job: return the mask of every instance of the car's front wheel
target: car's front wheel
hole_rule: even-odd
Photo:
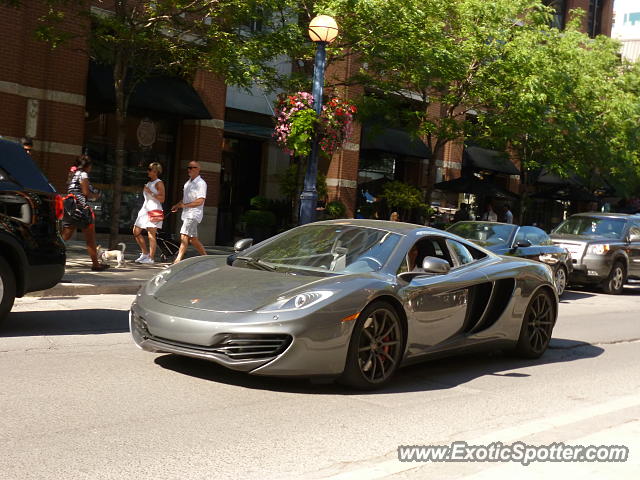
[[[555,321],[555,302],[547,291],[541,290],[536,293],[531,299],[525,313],[516,349],[516,353],[520,356],[526,358],[539,358],[546,350],[550,341]]]
[[[602,284],[602,289],[604,293],[611,294],[618,294],[622,293],[626,277],[626,270],[624,264],[617,260],[614,264],[608,277]]]
[[[561,264],[557,269],[555,275],[555,284],[558,296],[561,296],[566,288],[567,282],[568,277],[566,268]]]
[[[13,305],[15,298],[16,290],[15,278],[12,270],[5,260],[0,257],[0,323],[7,316]]]
[[[404,343],[404,334],[400,319],[394,308],[386,302],[374,302],[361,312],[356,322],[351,338],[344,372],[340,379],[341,383],[361,389],[368,389],[379,388],[388,382],[397,369],[402,358]]]

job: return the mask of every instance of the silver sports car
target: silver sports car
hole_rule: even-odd
[[[238,249],[249,246],[231,257],[209,256],[194,257],[164,270],[142,287],[130,309],[130,327],[135,344],[150,352],[167,352],[209,360],[232,369],[259,375],[336,377],[345,384],[361,388],[377,387],[387,382],[399,367],[431,356],[483,348],[511,349],[524,357],[537,358],[546,351],[557,316],[558,300],[550,267],[527,259],[502,257],[452,234],[422,226],[397,222],[366,220],[334,220],[299,226],[251,247],[249,241],[238,241]]]

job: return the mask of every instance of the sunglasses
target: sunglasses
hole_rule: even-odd
[[[188,170],[195,169],[199,169],[199,167],[195,166],[188,166],[187,168]]]

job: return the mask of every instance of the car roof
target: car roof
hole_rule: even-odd
[[[322,225],[347,225],[386,230],[391,232],[405,235],[417,230],[430,230],[436,233],[442,233],[442,230],[429,227],[422,225],[402,222],[382,220],[360,219],[336,219],[334,220],[330,220],[315,222],[315,224]]]
[[[611,212],[582,212],[571,215],[571,217],[590,217],[611,218],[634,219],[640,219],[640,215],[636,214],[632,214]]]
[[[9,180],[13,185],[17,184],[24,188],[50,193],[55,193],[55,189],[51,185],[48,180],[36,165],[31,156],[27,154],[21,144],[14,142],[0,139],[0,167],[10,176]]]

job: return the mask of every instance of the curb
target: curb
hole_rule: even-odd
[[[78,284],[65,283],[61,283],[50,289],[31,292],[25,295],[25,297],[67,297],[85,295],[120,294],[125,295],[135,295],[143,284],[141,283],[106,285]]]

